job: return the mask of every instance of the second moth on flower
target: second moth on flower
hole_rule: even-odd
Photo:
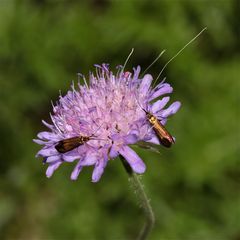
[[[176,113],[180,107],[180,102],[174,102],[169,107],[165,108],[170,99],[168,96],[161,96],[171,93],[174,89],[167,83],[160,83],[152,89],[151,84],[153,79],[151,75],[147,74],[142,78],[139,77],[140,71],[140,67],[134,68],[132,73],[123,71],[120,67],[116,75],[110,70],[108,64],[96,65],[96,73],[90,73],[88,85],[83,75],[84,85],[78,84],[78,90],[72,84],[72,89],[68,91],[65,96],[60,96],[58,103],[53,108],[53,113],[51,116],[52,124],[42,121],[49,129],[49,131],[39,133],[38,138],[33,141],[44,146],[37,154],[38,157],[44,157],[44,163],[49,165],[46,172],[47,177],[50,177],[59,166],[65,162],[77,162],[71,176],[71,180],[76,180],[80,172],[84,166],[94,165],[92,177],[92,182],[98,182],[108,161],[115,158],[119,155],[123,156],[129,164],[134,172],[141,174],[145,171],[146,167],[143,161],[129,145],[144,142],[156,144],[161,144],[159,138],[151,125],[146,118],[146,113],[142,110],[141,106],[158,119],[161,124],[165,125],[168,117]],[[83,136],[93,136],[94,133],[94,139],[90,139],[86,142],[69,151],[63,152],[58,151],[56,147],[62,140]]]

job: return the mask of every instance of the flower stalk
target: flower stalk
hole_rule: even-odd
[[[129,180],[136,194],[136,195],[141,207],[143,208],[146,219],[145,223],[139,234],[137,239],[139,240],[143,240],[147,239],[153,228],[155,222],[155,218],[154,213],[151,206],[150,201],[147,196],[145,190],[144,192],[144,187],[143,183],[142,183],[139,175],[134,172],[126,160],[122,157],[120,157],[124,167],[127,172],[129,176]]]

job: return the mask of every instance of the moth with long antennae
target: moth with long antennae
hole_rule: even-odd
[[[149,122],[152,126],[159,140],[162,145],[168,148],[171,147],[172,144],[175,143],[174,139],[167,129],[164,126],[157,117],[156,117],[152,114],[148,112],[146,112],[146,115]]]
[[[91,138],[88,136],[75,136],[77,137],[67,138],[69,139],[64,139],[58,142],[58,143],[55,147],[56,150],[60,153],[65,153],[70,151],[84,144],[90,140]]]
[[[145,112],[147,119],[150,124],[152,129],[153,129],[156,134],[159,141],[164,147],[170,148],[173,143],[175,143],[175,141],[171,134],[169,132],[164,126],[158,118],[148,111],[143,108],[138,101],[136,97],[136,99],[137,103],[141,109]]]
[[[150,124],[152,129],[153,129],[157,136],[160,143],[164,146],[168,148],[171,147],[172,144],[175,143],[174,139],[172,136],[164,126],[161,122],[161,120],[159,119],[151,113],[143,108],[137,100],[137,97],[136,100],[140,108],[145,112],[147,119]],[[164,70],[171,61],[175,58],[190,44],[208,28],[205,28],[201,31],[192,39],[182,48],[166,63],[158,75],[156,79],[153,84],[153,87],[159,78]],[[144,72],[145,73],[162,55],[165,51],[164,49],[158,56],[149,66]]]
[[[65,153],[70,151],[86,143],[90,140],[104,140],[106,139],[93,138],[93,135],[89,136],[78,136],[65,139],[62,140],[58,142],[58,143],[55,147],[56,150],[60,153]]]
[[[94,138],[94,134],[99,130],[102,125],[91,135],[89,136],[82,136],[82,135],[65,139],[62,140],[58,142],[58,143],[55,147],[56,150],[60,153],[65,153],[70,151],[86,143],[90,140],[105,140],[107,139]]]

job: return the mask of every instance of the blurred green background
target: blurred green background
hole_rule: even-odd
[[[123,0],[58,1],[48,0],[0,0],[0,212],[0,239],[130,239],[135,239],[144,221],[144,217],[132,191],[128,184],[128,178],[119,160],[109,162],[101,181],[96,184],[91,183],[92,168],[85,168],[80,175],[78,181],[72,182],[69,176],[75,164],[64,164],[50,180],[45,177],[46,166],[42,165],[41,159],[35,159],[35,154],[41,147],[31,141],[38,132],[47,129],[41,124],[42,119],[48,120],[51,109],[50,100],[57,101],[60,88],[63,94],[69,89],[72,80],[77,80],[77,72],[88,74],[94,63],[109,62],[113,67],[124,62],[132,47],[135,51],[127,67],[129,71],[134,66],[140,65],[145,69],[164,48],[168,50],[149,72],[156,77],[163,66],[174,54],[203,28],[207,26],[208,30],[202,35],[168,66],[164,74],[175,89],[171,99],[183,102],[180,111],[168,122],[167,127],[177,139],[177,143],[170,149],[163,149],[161,154],[150,153],[142,150],[138,152],[147,165],[147,170],[142,179],[156,215],[156,225],[149,239],[171,240],[186,239],[193,240],[240,239],[240,203],[239,124],[238,105],[239,101],[240,37],[239,15],[240,11],[240,1],[217,0],[213,1],[156,1],[141,0],[137,1]]]

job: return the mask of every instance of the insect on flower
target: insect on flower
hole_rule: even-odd
[[[168,131],[161,122],[161,120],[165,120],[163,119],[159,120],[158,118],[148,111],[143,108],[143,107],[137,102],[139,106],[146,114],[146,116],[153,129],[157,136],[161,144],[166,147],[169,148],[175,141],[171,134]],[[171,61],[177,57],[183,50],[199,36],[202,32],[206,30],[206,28],[205,28],[192,39],[182,48],[166,63],[158,75],[153,84],[153,87],[157,81],[160,77],[163,71]],[[161,57],[165,51],[164,49],[158,56],[147,68],[143,73],[144,73]]]
[[[160,142],[153,130],[149,131],[149,124],[146,120],[145,114],[136,103],[136,96],[140,99],[139,104],[147,109],[158,119],[164,119],[162,123],[171,115],[175,114],[180,107],[180,102],[173,102],[168,108],[165,108],[166,103],[170,100],[170,97],[165,97],[151,104],[151,101],[164,95],[172,92],[172,87],[167,83],[160,83],[153,90],[151,87],[152,78],[150,74],[146,74],[143,78],[139,77],[140,71],[140,67],[125,75],[125,70],[115,74],[110,70],[106,64],[96,66],[96,75],[91,73],[89,79],[89,85],[84,85],[78,84],[78,90],[72,84],[72,89],[68,91],[64,97],[60,96],[59,101],[53,107],[53,116],[51,113],[52,124],[42,121],[50,130],[38,133],[38,139],[33,140],[44,147],[37,153],[37,157],[43,157],[43,163],[48,165],[46,172],[47,177],[51,177],[54,172],[62,165],[67,162],[76,164],[71,176],[71,180],[76,180],[83,167],[88,166],[94,166],[92,177],[92,182],[97,182],[101,177],[108,162],[114,159],[119,155],[123,156],[130,165],[134,172],[141,174],[145,171],[146,167],[143,161],[131,147],[133,145],[142,142],[157,144],[163,143],[167,137],[162,133],[165,138]]]
[[[161,144],[166,147],[170,147],[174,139],[164,126],[169,116],[174,115],[179,109],[181,105],[180,101],[175,101],[167,107],[166,106],[170,99],[169,95],[173,90],[170,84],[162,82],[152,86],[153,78],[150,74],[144,74],[140,76],[141,66],[127,72],[124,70],[131,53],[123,66],[118,66],[116,71],[112,71],[107,64],[95,65],[95,72],[90,72],[87,80],[83,74],[81,77],[83,84],[79,81],[76,89],[74,83],[64,96],[60,95],[58,101],[53,106],[53,110],[50,115],[51,119],[51,123],[42,122],[49,130],[38,133],[37,138],[33,141],[43,146],[36,156],[43,158],[43,163],[47,165],[46,173],[47,177],[51,177],[58,168],[66,163],[76,163],[71,175],[71,179],[76,180],[84,167],[89,166],[94,166],[92,174],[92,181],[98,183],[109,161],[115,160],[120,154],[126,160],[134,172],[140,174],[144,173],[146,169],[145,163],[131,147],[140,143],[152,144],[157,145]],[[136,98],[140,105],[136,105]],[[144,108],[140,109],[139,106],[143,106]],[[98,135],[94,134],[98,131]]]
[[[173,143],[175,143],[174,138],[172,136],[164,126],[159,119],[149,112],[142,108],[142,109],[146,114],[148,120],[157,136],[161,144],[165,147],[170,148]]]
[[[136,101],[139,107],[145,112],[147,119],[154,131],[157,136],[160,143],[165,147],[170,148],[173,143],[175,143],[174,139],[172,136],[164,126],[161,122],[162,119],[163,121],[164,119],[162,116],[160,121],[160,118],[159,120],[156,116],[145,109],[143,108],[137,100],[137,98],[136,97]]]
[[[64,139],[58,142],[58,143],[55,147],[58,152],[61,153],[65,153],[70,151],[82,145],[87,142],[92,138],[88,136],[78,136],[80,137],[75,137]]]
[[[164,146],[168,148],[171,147],[172,144],[175,143],[174,139],[170,133],[168,131],[155,116],[150,113],[146,113],[147,115],[148,120],[153,127],[154,130],[159,139],[160,143]]]
[[[58,142],[58,143],[55,147],[56,150],[60,153],[66,153],[86,143],[90,140],[104,140],[106,139],[94,138],[94,134],[99,130],[101,126],[90,136],[82,136],[82,135],[74,137],[64,139]]]

